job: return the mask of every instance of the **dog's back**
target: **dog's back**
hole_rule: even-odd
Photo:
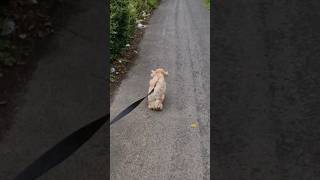
[[[154,77],[149,81],[149,93],[153,88],[154,90],[154,92],[148,96],[148,108],[154,110],[162,110],[163,108],[163,103],[165,96],[166,88],[166,84],[165,80],[164,75],[168,75],[166,74],[168,73],[162,70],[163,71],[158,72],[154,71],[151,72],[155,74],[150,75]]]

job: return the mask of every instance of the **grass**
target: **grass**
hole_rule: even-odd
[[[211,0],[204,0],[205,5],[210,11],[210,4]]]

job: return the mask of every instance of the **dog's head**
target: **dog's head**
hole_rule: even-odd
[[[167,76],[168,74],[169,73],[162,68],[157,68],[159,69],[153,70],[151,72],[151,77],[153,77],[157,74],[162,74],[163,76]]]

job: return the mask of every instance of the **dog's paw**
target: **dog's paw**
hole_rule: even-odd
[[[152,102],[148,102],[148,109],[152,110],[154,108],[153,104],[155,103]]]
[[[152,101],[148,102],[148,109],[156,111],[162,111],[163,107],[163,103],[159,100],[155,100],[157,101]]]
[[[149,102],[148,103],[148,109],[152,110],[156,110],[156,102],[155,101],[151,101]]]
[[[157,100],[155,103],[155,110],[160,111],[163,109],[163,104],[161,103],[162,102]]]

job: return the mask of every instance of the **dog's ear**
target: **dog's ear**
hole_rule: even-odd
[[[153,70],[151,70],[151,76],[152,78],[155,74],[155,71]]]

